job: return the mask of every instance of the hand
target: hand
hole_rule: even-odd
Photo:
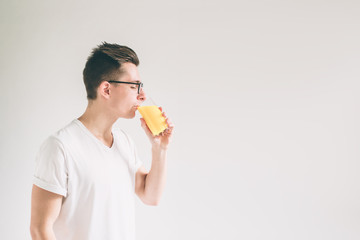
[[[148,127],[144,119],[140,118],[141,123],[141,127],[143,128],[151,143],[153,148],[167,149],[168,148],[168,144],[171,142],[171,138],[173,134],[174,125],[167,116],[165,112],[162,112],[162,107],[159,107],[159,108],[166,120],[166,122],[168,126],[164,131],[157,136],[154,136]]]

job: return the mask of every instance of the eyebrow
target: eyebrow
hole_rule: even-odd
[[[141,81],[139,80],[135,80],[137,81],[132,81],[136,83],[141,83]]]

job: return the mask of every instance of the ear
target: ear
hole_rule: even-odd
[[[111,86],[109,82],[105,81],[103,81],[98,88],[98,95],[99,95],[107,99],[111,98],[110,97],[110,86]]]

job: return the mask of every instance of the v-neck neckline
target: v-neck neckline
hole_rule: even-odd
[[[76,119],[73,121],[88,135],[93,139],[106,150],[109,151],[113,149],[114,149],[115,143],[115,137],[113,131],[111,132],[112,136],[113,139],[112,144],[110,147],[106,145],[91,132],[80,120]]]

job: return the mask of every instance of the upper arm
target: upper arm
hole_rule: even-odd
[[[143,201],[144,199],[144,195],[145,185],[146,177],[148,173],[143,165],[139,167],[136,173],[135,180],[135,192],[139,198]]]
[[[59,215],[62,203],[63,196],[58,194],[53,193],[43,189],[33,184],[32,192],[31,207],[31,229],[37,231],[44,228],[51,227]]]

